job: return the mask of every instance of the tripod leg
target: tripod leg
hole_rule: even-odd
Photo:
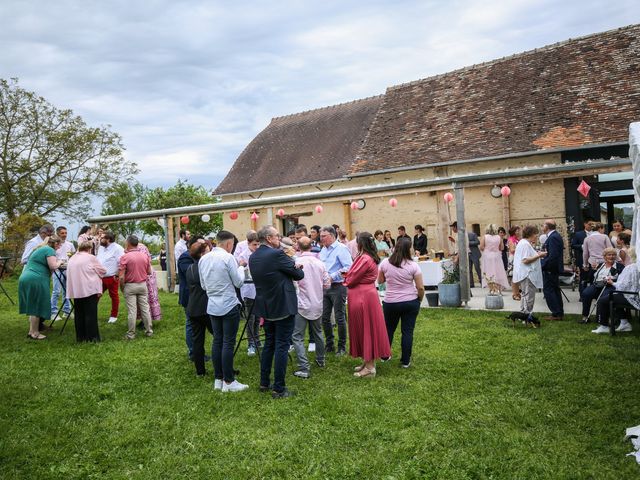
[[[67,314],[62,328],[60,332],[60,335],[62,335],[66,326],[67,322],[69,319],[69,318],[73,312],[75,307],[74,303],[70,299],[71,307],[70,312]]]

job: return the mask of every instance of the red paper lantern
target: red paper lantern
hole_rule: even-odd
[[[358,205],[355,201],[350,204],[350,208],[353,210],[357,210],[358,209]]]
[[[284,209],[281,208],[277,210],[277,216],[282,217],[284,217],[285,213]]]
[[[232,211],[234,212],[230,212],[229,216],[231,220],[237,220],[239,215],[238,216],[238,212]]]
[[[505,185],[501,188],[501,192],[502,196],[507,197],[511,194],[511,190],[510,187]]]
[[[189,223],[190,220],[188,216],[183,216],[182,218],[181,216],[180,222],[185,225]]]
[[[586,198],[588,198],[589,192],[591,188],[583,179],[577,189],[578,192]]]
[[[323,212],[323,207],[321,205],[317,205],[315,208],[315,212],[319,214]]]
[[[259,219],[259,215],[257,213],[253,212],[250,217],[252,221],[257,221]]]
[[[389,205],[394,208],[397,206],[398,202],[396,198],[391,198],[389,201]]]
[[[445,202],[448,203],[450,203],[452,200],[453,202],[453,194],[450,193],[450,192],[446,192],[443,197]]]

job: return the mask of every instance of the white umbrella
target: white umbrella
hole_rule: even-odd
[[[633,173],[634,203],[633,224],[631,244],[635,246],[636,252],[640,252],[640,235],[637,233],[640,228],[640,122],[632,122],[629,127],[629,157],[632,163]]]

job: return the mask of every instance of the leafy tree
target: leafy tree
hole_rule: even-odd
[[[215,197],[212,197],[209,191],[202,186],[194,186],[183,180],[179,180],[175,185],[166,189],[159,187],[147,191],[145,205],[147,209],[152,210],[215,203]],[[190,221],[186,228],[196,235],[207,235],[217,232],[222,229],[222,216],[219,214],[210,214],[211,218],[209,222],[203,222],[200,214],[189,216]],[[163,235],[163,230],[156,222],[150,221],[141,222],[141,230],[147,234],[152,235]]]
[[[146,197],[148,189],[139,182],[135,181],[130,182],[118,182],[108,189],[101,211],[101,215],[112,215],[146,210]],[[129,235],[140,231],[140,221],[128,221],[126,222],[118,222],[108,225],[109,230],[118,236],[125,238]]]
[[[90,127],[70,110],[57,108],[35,93],[19,88],[17,79],[8,80],[0,79],[0,215],[10,222],[17,217],[26,214],[48,217],[53,214],[63,215],[69,218],[81,218],[87,215],[92,195],[106,195],[115,181],[128,181],[137,170],[134,163],[126,162],[122,154],[124,149],[119,135],[109,130],[108,126]]]

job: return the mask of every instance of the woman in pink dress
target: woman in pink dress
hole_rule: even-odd
[[[382,309],[375,285],[375,281],[378,276],[378,264],[380,260],[377,254],[373,236],[367,232],[362,232],[357,236],[358,255],[345,277],[344,285],[348,288],[348,316],[350,351],[350,355],[355,358],[363,358],[363,364],[355,368],[354,377],[372,377],[376,375],[375,363],[376,359],[392,356]]]
[[[162,317],[158,293],[157,280],[155,269],[151,269],[152,274],[147,276],[146,284],[148,292],[148,300],[152,322],[160,321]],[[147,247],[141,243],[139,243],[135,250],[144,252],[151,260],[151,255]],[[138,312],[137,319],[141,318],[140,312]]]
[[[485,234],[480,240],[480,249],[482,252],[482,258],[481,256],[483,279],[482,277],[482,287],[487,287],[487,279],[490,279],[502,288],[507,289],[510,287],[502,259],[502,252],[504,245],[501,238],[498,234],[498,227],[494,224],[489,224],[485,230]]]

